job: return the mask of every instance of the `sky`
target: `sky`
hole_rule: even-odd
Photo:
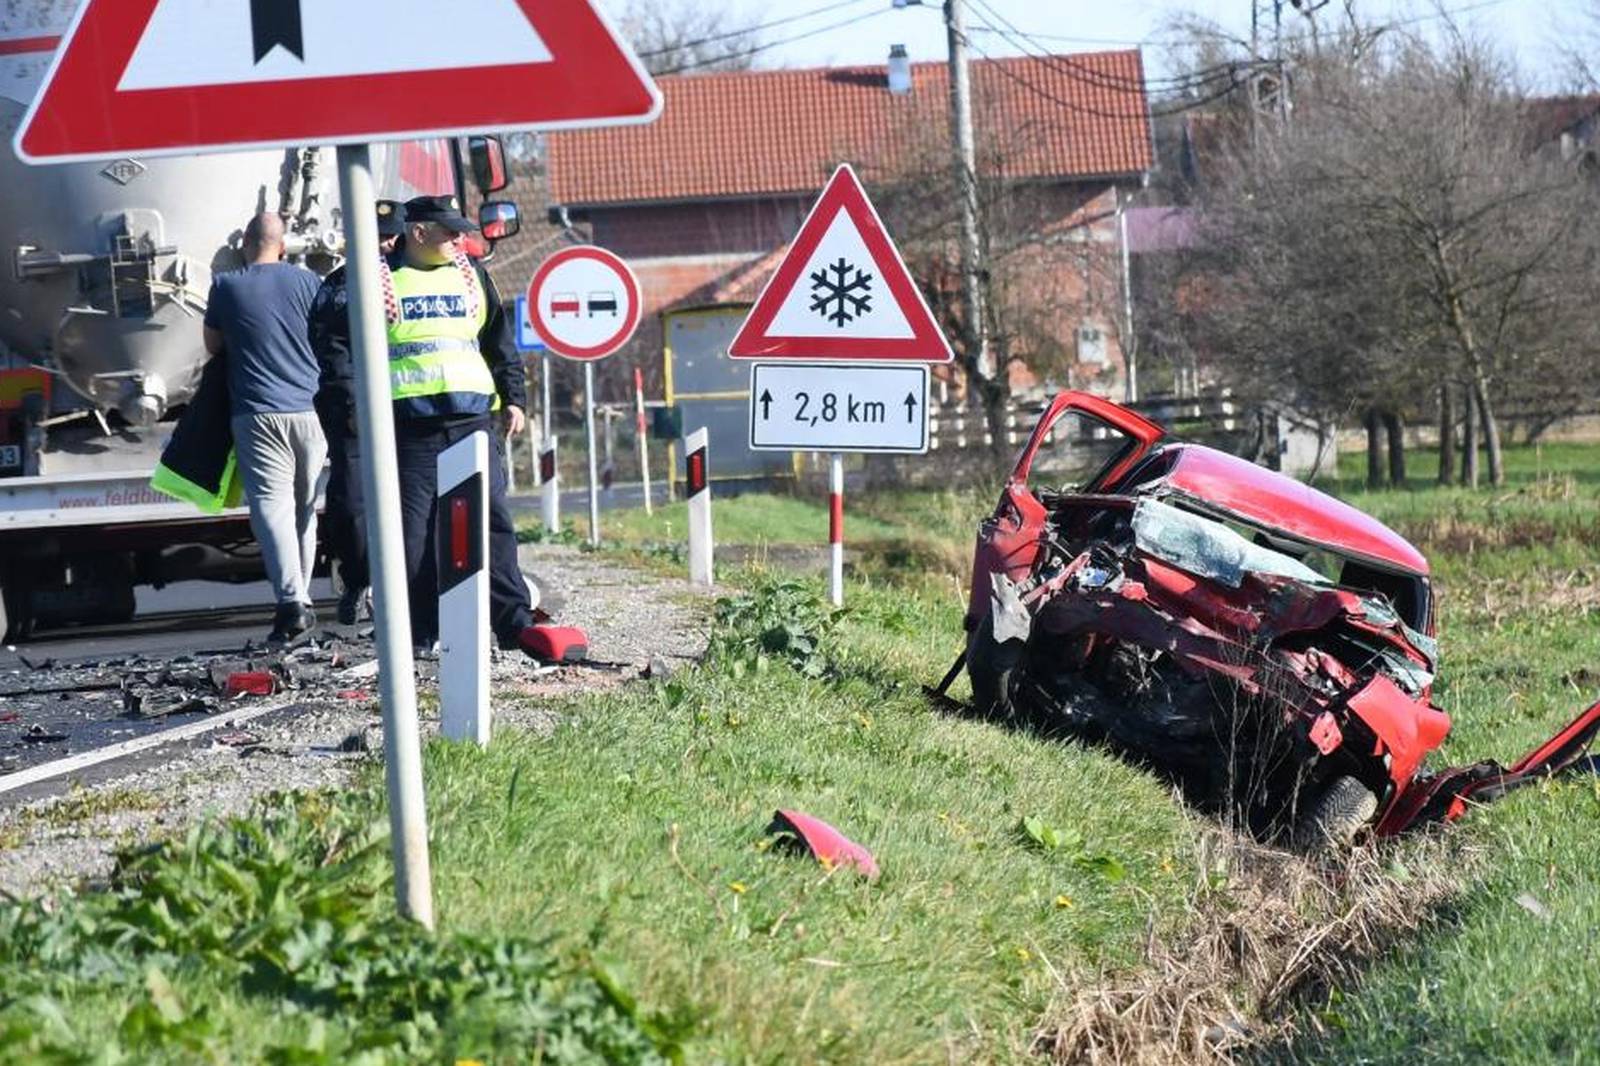
[[[788,21],[761,31],[761,43],[773,45],[760,55],[761,65],[806,66],[882,63],[893,43],[905,44],[913,60],[941,60],[947,55],[941,0],[923,0],[922,5],[891,10],[891,0],[700,0],[701,5],[728,9],[730,25]],[[983,26],[994,21],[985,6],[1040,43],[1058,51],[1084,51],[1145,45],[1147,69],[1153,76],[1168,72],[1161,46],[1169,16],[1182,12],[1202,16],[1242,39],[1248,37],[1252,0],[964,0],[975,49],[995,55],[1018,54],[1017,46]],[[1526,74],[1542,88],[1557,88],[1555,43],[1583,21],[1583,11],[1600,9],[1595,0],[1440,0],[1457,21],[1512,49]],[[1430,0],[1356,0],[1356,12],[1369,20],[1418,19],[1419,28],[1438,23]],[[1305,18],[1285,3],[1283,17],[1285,34],[1305,31]],[[1343,5],[1343,0],[1334,0],[1319,17],[1325,20]],[[624,8],[626,0],[601,0],[609,8]],[[822,8],[830,9],[805,18],[798,17]]]

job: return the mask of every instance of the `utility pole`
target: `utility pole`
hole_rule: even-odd
[[[975,139],[973,134],[964,0],[944,0],[944,13],[947,31],[954,176],[956,197],[960,208],[961,235],[960,258],[964,298],[967,310],[963,333],[963,347],[972,357],[979,376],[991,380],[996,373],[988,347],[981,280],[982,254],[979,237]]]

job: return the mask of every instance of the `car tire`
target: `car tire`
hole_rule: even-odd
[[[972,690],[974,708],[982,715],[1003,718],[1013,717],[1016,711],[1014,699],[1015,686],[1020,677],[1026,649],[1026,644],[1018,639],[999,643],[994,639],[992,616],[985,616],[973,631],[968,643],[967,670]]]
[[[1306,852],[1335,852],[1347,848],[1358,832],[1368,824],[1378,810],[1378,796],[1357,778],[1345,775],[1333,778],[1322,792],[1302,814],[1297,824],[1294,836],[1297,849]]]

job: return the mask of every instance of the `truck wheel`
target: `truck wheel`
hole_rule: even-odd
[[[972,689],[975,708],[982,715],[1003,718],[1014,717],[1016,710],[1013,695],[1021,672],[1026,646],[1022,641],[1014,640],[1001,643],[994,640],[992,616],[986,616],[973,631],[968,645],[967,670]]]
[[[1358,831],[1366,826],[1378,809],[1378,797],[1359,780],[1350,776],[1335,777],[1300,818],[1294,834],[1296,848],[1306,852],[1336,852],[1348,846]]]

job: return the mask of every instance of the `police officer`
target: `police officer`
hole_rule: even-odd
[[[401,247],[387,259],[383,273],[391,388],[395,415],[403,532],[414,644],[429,648],[438,636],[438,587],[434,540],[437,457],[441,451],[475,432],[486,431],[495,443],[490,460],[489,512],[490,626],[503,648],[517,647],[540,660],[575,660],[588,653],[582,632],[571,628],[536,624],[529,590],[517,563],[517,541],[506,499],[503,435],[490,428],[494,412],[501,412],[513,437],[525,430],[526,385],[522,363],[513,341],[512,325],[491,278],[459,248],[459,239],[474,228],[451,195],[414,198],[405,204],[405,233]]]
[[[370,578],[354,392],[354,368],[349,342],[345,267],[341,266],[326,277],[313,302],[310,320],[310,339],[320,367],[320,382],[315,404],[329,446],[330,470],[326,491],[323,526],[331,555],[338,561],[343,590],[338,607],[338,622],[349,626],[370,615]],[[376,209],[381,252],[387,257],[394,252],[405,229],[404,205],[392,200],[379,200]]]

